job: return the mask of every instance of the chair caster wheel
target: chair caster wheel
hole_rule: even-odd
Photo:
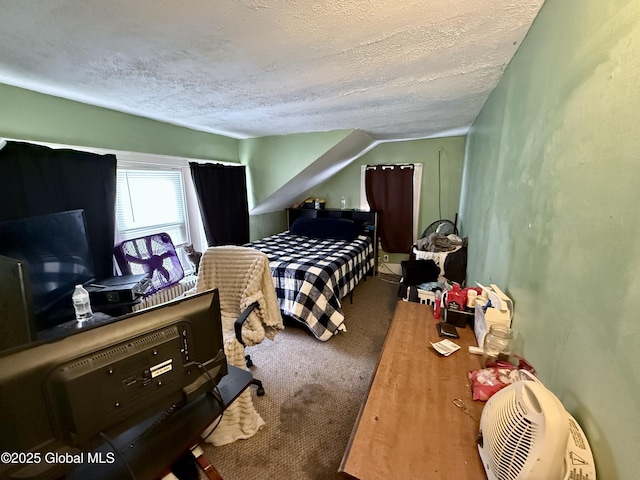
[[[265,392],[264,388],[262,387],[258,387],[257,392],[256,391],[257,396],[264,396]]]
[[[245,355],[245,363],[248,369],[249,368],[253,366],[253,364],[252,360],[250,356],[250,355]]]

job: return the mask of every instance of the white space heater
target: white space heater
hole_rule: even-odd
[[[583,431],[576,421],[564,408],[558,398],[539,381],[520,380],[506,387],[495,394],[488,400],[482,412],[478,442],[479,453],[489,480],[596,480],[595,467],[591,450]]]

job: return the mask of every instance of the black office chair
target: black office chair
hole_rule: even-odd
[[[242,345],[246,347],[242,337],[242,328],[244,323],[247,319],[250,313],[259,305],[258,302],[254,302],[248,306],[236,320],[234,323],[234,330],[236,338]],[[260,380],[253,378],[251,384],[257,386],[257,392],[256,392],[258,396],[263,396],[265,393],[262,382]],[[245,365],[249,368],[253,367],[253,363],[249,354],[244,356],[245,360]]]
[[[271,275],[268,258],[264,253],[252,248],[236,246],[208,247],[203,253],[200,263],[196,291],[201,291],[216,287],[219,291],[225,341],[225,351],[229,363],[239,367],[253,367],[251,356],[246,353],[246,348],[259,343],[266,337],[271,339],[279,329],[284,328]],[[262,382],[255,378],[251,383],[257,387],[257,395],[262,396],[265,392]],[[238,343],[228,341],[233,333]]]

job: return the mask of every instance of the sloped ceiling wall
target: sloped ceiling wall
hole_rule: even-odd
[[[292,135],[280,137],[269,137],[241,141],[241,161],[248,165],[252,196],[250,200],[250,213],[254,215],[281,210],[297,202],[316,186],[330,178],[347,165],[361,156],[379,143],[361,130]]]

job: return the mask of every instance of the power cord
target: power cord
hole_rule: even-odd
[[[399,284],[402,277],[403,276],[399,275],[392,270],[387,265],[383,263],[378,266],[379,270],[378,271],[380,279],[385,282],[395,284]],[[381,267],[387,270],[387,272],[380,272]],[[390,277],[390,279],[387,278]]]
[[[224,403],[220,392],[218,386],[215,382],[210,373],[202,363],[198,362],[194,362],[197,367],[202,370],[208,379],[209,383],[211,387],[210,391],[211,393],[219,404],[221,408],[224,406]]]
[[[207,436],[217,428],[221,422],[224,414],[224,402],[220,391],[217,385],[211,376],[210,373],[202,363],[198,362],[194,362],[196,366],[205,372],[205,374],[208,378],[209,382],[212,387],[210,392],[214,398],[218,403],[221,409],[220,414],[216,423],[211,429],[207,428]]]
[[[386,269],[387,271],[388,272],[382,274],[389,275],[390,275],[396,278],[401,278],[401,275],[399,275],[391,269],[390,269],[388,265],[384,263],[382,263],[378,265],[379,272],[380,274],[380,268],[382,267]]]

